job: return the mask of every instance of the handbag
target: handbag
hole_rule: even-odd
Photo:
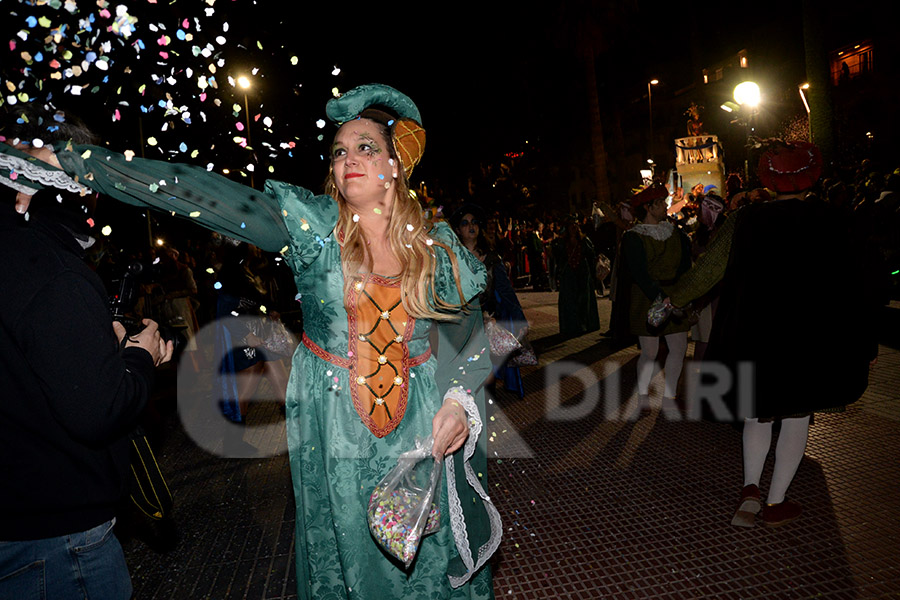
[[[131,474],[130,491],[131,500],[143,514],[154,520],[162,520],[171,517],[174,501],[173,496],[167,484],[145,434],[139,425],[131,434],[132,443],[130,465]]]

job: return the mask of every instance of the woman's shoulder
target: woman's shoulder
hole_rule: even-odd
[[[274,197],[281,203],[297,203],[307,207],[311,210],[323,212],[334,212],[336,215],[338,207],[335,199],[329,195],[325,194],[315,194],[308,189],[298,185],[282,181],[269,179],[265,184],[265,191],[270,195]]]
[[[324,235],[331,231],[337,222],[339,212],[338,205],[335,199],[325,194],[317,195],[307,189],[297,185],[277,180],[268,180],[265,185],[265,192],[276,199],[281,209],[283,218],[289,229],[298,228],[303,231],[311,231]]]
[[[459,278],[466,301],[470,300],[484,289],[486,282],[486,270],[484,264],[464,247],[448,223],[441,221],[433,223],[428,235],[433,240],[438,242],[436,252],[438,259],[438,265],[436,271],[436,283],[439,289],[439,294],[443,297],[447,297],[446,290],[455,288],[452,260],[448,254],[452,253],[458,269]]]
[[[436,240],[446,244],[459,244],[458,238],[449,223],[442,221],[435,221],[431,224],[431,228],[429,235]]]

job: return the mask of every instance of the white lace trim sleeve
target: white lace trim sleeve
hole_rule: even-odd
[[[457,577],[448,574],[452,588],[459,587],[468,581],[499,547],[502,535],[502,525],[499,513],[490,498],[482,487],[469,461],[474,453],[478,438],[483,428],[483,423],[474,398],[461,387],[454,387],[447,391],[443,400],[451,399],[457,401],[465,410],[469,419],[469,436],[466,441],[463,450],[464,469],[466,481],[482,500],[485,509],[488,514],[491,532],[488,541],[478,549],[477,556],[473,558],[470,548],[469,539],[460,499],[456,489],[456,478],[453,459],[445,461],[451,527],[458,552],[467,570],[465,575]]]
[[[71,192],[82,194],[91,193],[91,189],[76,182],[65,171],[45,169],[35,162],[25,160],[8,154],[0,153],[0,169],[5,169],[15,173],[35,182]],[[25,185],[16,183],[11,179],[5,177],[0,180],[3,184],[23,192],[33,194],[38,191]]]

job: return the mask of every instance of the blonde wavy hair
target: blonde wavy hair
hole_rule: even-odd
[[[389,156],[399,165],[398,176],[394,181],[395,191],[388,229],[390,247],[401,266],[400,283],[402,305],[411,317],[447,321],[458,319],[457,311],[465,308],[457,257],[450,247],[430,237],[434,223],[425,219],[420,205],[410,190],[406,172],[396,150],[394,138],[388,125],[392,116],[377,109],[367,109],[359,116],[375,123],[384,140],[388,140]],[[337,188],[331,163],[325,185],[325,192],[338,202],[339,214],[336,229],[341,250],[341,258],[344,281],[344,298],[356,291],[350,289],[359,281],[365,286],[372,273],[373,261],[364,230],[353,218],[353,212]],[[435,273],[437,262],[434,246],[443,248],[449,256],[460,303],[449,302],[439,297],[435,289]]]

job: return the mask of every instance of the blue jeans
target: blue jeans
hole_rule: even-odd
[[[86,531],[57,537],[37,540],[8,542],[0,541],[0,600],[128,600],[132,594],[132,586],[122,547],[113,533],[114,519]]]

